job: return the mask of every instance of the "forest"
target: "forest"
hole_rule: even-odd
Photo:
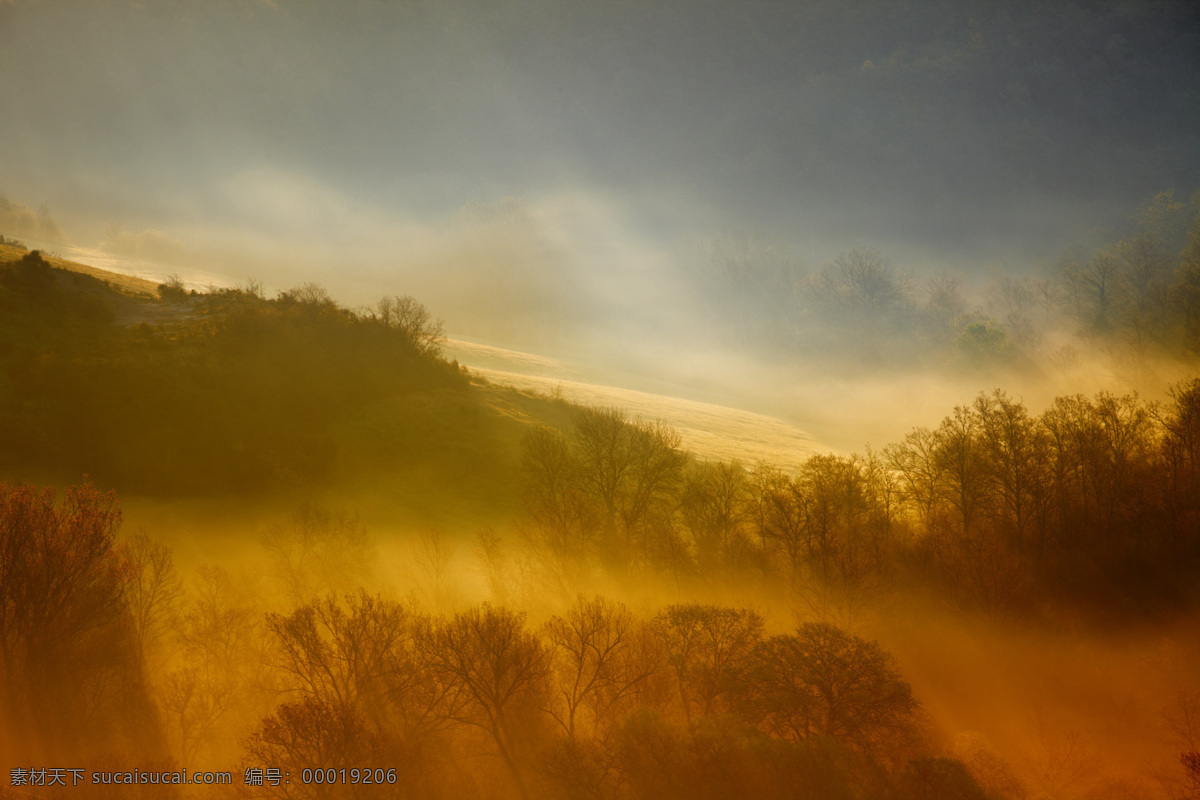
[[[901,798],[1194,798],[1200,791],[1200,697],[1195,691],[1200,550],[1200,377],[1178,380],[1161,402],[1108,392],[1060,397],[1040,411],[995,387],[947,411],[941,423],[861,454],[816,453],[789,465],[706,460],[689,453],[673,428],[614,408],[582,406],[490,385],[441,356],[442,324],[407,294],[349,310],[314,283],[268,296],[257,284],[197,293],[175,278],[140,296],[8,242],[0,279],[0,653],[0,749],[16,769],[0,797],[110,795],[90,775],[144,771],[138,795],[287,797]],[[962,668],[948,650],[1012,646],[999,676],[979,673],[976,693],[1001,690],[1025,634],[1078,643],[1079,652],[1055,651],[1083,695],[1141,680],[1128,737],[1084,728],[1059,730],[1038,716],[1022,744],[950,721],[918,651],[904,644],[927,624],[931,658]],[[1174,300],[1139,311],[1128,275],[1106,311],[1121,337],[1145,321],[1167,347],[1191,348],[1186,307]],[[130,526],[126,504],[139,519],[181,519],[191,508],[216,538],[223,518],[248,517],[205,556],[175,531]],[[1145,636],[1171,642],[1173,657],[1122,678],[1102,642]],[[1199,243],[1196,230],[1178,265],[1154,273],[1164,297],[1184,297]],[[150,783],[149,774],[231,770],[234,788]],[[1080,277],[1094,304],[1104,249],[1083,268],[1063,266],[1063,285]],[[47,786],[44,768],[87,767],[79,786]],[[1147,712],[1164,744],[1152,755],[1127,743],[1146,734]],[[1101,322],[1090,305],[1075,321],[1095,331]],[[988,631],[975,641],[955,627]]]

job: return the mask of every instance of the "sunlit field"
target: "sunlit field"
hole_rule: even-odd
[[[734,408],[675,397],[562,377],[577,372],[551,360],[503,349],[449,341],[446,352],[484,380],[584,405],[620,407],[637,417],[661,420],[679,432],[685,448],[704,459],[737,460],[750,464],[759,461],[791,466],[821,448],[803,432],[781,420]],[[479,366],[475,363],[500,365],[509,369]],[[552,375],[556,367],[561,367],[559,378]]]

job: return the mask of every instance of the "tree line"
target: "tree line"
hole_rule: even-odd
[[[1169,613],[1194,606],[1200,538],[1200,379],[1176,384],[1166,403],[1147,403],[1132,395],[1062,396],[1039,416],[1001,390],[981,394],[970,404],[957,407],[935,428],[916,428],[901,441],[862,455],[815,454],[788,472],[775,465],[697,461],[682,451],[678,435],[660,424],[630,419],[618,409],[579,408],[569,430],[541,428],[527,434],[523,450],[527,537],[545,556],[556,584],[566,587],[599,570],[618,577],[652,573],[695,585],[754,579],[795,592],[817,584],[852,599],[907,580],[941,587],[964,603],[998,616],[1026,613],[1048,599],[1099,612]]]

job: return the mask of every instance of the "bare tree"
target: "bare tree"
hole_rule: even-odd
[[[354,708],[327,704],[313,697],[306,697],[298,701],[285,703],[263,721],[247,742],[248,754],[258,763],[280,768],[292,777],[276,786],[269,782],[255,789],[267,796],[288,800],[337,800],[362,797],[371,787],[379,791],[394,790],[394,786],[360,786],[344,783],[316,783],[300,780],[305,770],[330,768],[353,769],[360,766],[390,762],[390,756],[376,731],[370,729]]]
[[[399,331],[413,346],[422,355],[438,356],[446,339],[442,320],[434,319],[426,307],[409,294],[397,296],[386,296],[377,302],[368,312],[372,318],[376,319],[388,327]]]
[[[892,265],[874,248],[856,248],[827,263],[807,283],[813,309],[828,328],[840,331],[839,340],[853,340],[862,354],[872,359],[878,358],[883,352],[884,345],[897,337],[888,335],[903,329],[914,309],[911,279]]]
[[[1118,303],[1120,299],[1120,260],[1110,247],[1098,251],[1089,259],[1077,252],[1067,255],[1060,261],[1062,278],[1078,319],[1088,333],[1106,333],[1111,331],[1117,316]]]
[[[158,701],[168,729],[178,740],[177,754],[181,763],[192,763],[214,737],[214,733],[226,715],[240,700],[237,684],[215,664],[209,661],[198,661],[179,668],[167,674],[157,692]]]
[[[935,433],[937,440],[937,455],[944,478],[943,487],[944,496],[957,512],[961,527],[960,533],[964,541],[970,541],[975,534],[974,523],[983,511],[987,499],[984,454],[980,439],[980,418],[972,408],[959,406],[955,408],[953,414],[945,418]]]
[[[1161,716],[1163,723],[1171,735],[1172,745],[1180,751],[1179,764],[1182,768],[1182,773],[1175,772],[1158,775],[1158,779],[1173,800],[1195,800],[1200,797],[1200,694],[1180,692],[1173,707],[1162,711]]]
[[[142,530],[127,538],[124,553],[128,568],[125,591],[140,657],[145,660],[161,641],[170,628],[170,623],[177,612],[177,605],[182,595],[182,584],[175,571],[171,549],[165,543],[154,541]]]
[[[281,525],[269,528],[261,535],[260,542],[270,555],[279,578],[290,599],[297,604],[306,602],[315,596],[349,590],[361,584],[373,560],[373,548],[369,537],[358,517],[341,510],[332,511],[305,503]]]
[[[336,308],[336,304],[325,288],[314,282],[307,282],[301,285],[280,293],[279,299],[285,303],[298,305],[313,310],[322,310]]]
[[[827,584],[839,579],[855,580],[863,575],[865,553],[860,538],[868,511],[865,484],[858,459],[827,455],[813,455],[804,462],[796,482],[804,517],[804,537],[807,560],[816,567],[821,580]]]
[[[730,708],[732,694],[749,665],[750,653],[761,637],[763,624],[760,615],[750,610],[691,603],[667,606],[655,619],[666,650],[667,663],[673,671],[682,708],[690,726],[696,715],[705,716],[726,711]]]
[[[1089,787],[1095,782],[1103,763],[1099,750],[1075,730],[1060,731],[1052,729],[1045,719],[1044,714],[1039,711],[1033,729],[1025,739],[1030,743],[1024,753],[1024,758],[1034,784],[1047,797],[1053,798],[1082,796]]]
[[[331,708],[350,708],[380,729],[389,729],[404,739],[420,739],[443,724],[446,689],[428,677],[423,644],[429,623],[425,618],[411,613],[397,603],[361,591],[340,601],[331,596],[310,602],[288,616],[270,614],[266,623],[276,642],[277,667],[287,676],[286,684],[292,691],[311,697]]]
[[[1162,451],[1166,463],[1170,486],[1168,494],[1169,510],[1173,525],[1173,533],[1177,539],[1182,538],[1185,531],[1194,530],[1200,523],[1200,377],[1174,385],[1168,392],[1173,404],[1166,409],[1156,408],[1154,414],[1163,436]]]
[[[550,664],[549,655],[538,638],[526,630],[523,615],[485,604],[455,615],[453,619],[436,627],[428,644],[428,659],[432,675],[450,687],[453,694],[452,714],[455,719],[481,729],[490,737],[522,797],[530,796],[522,763],[521,743],[529,740],[545,702]]]
[[[546,428],[536,428],[524,436],[522,451],[522,472],[526,481],[528,508],[546,546],[560,558],[583,560],[591,557],[597,545],[597,537],[602,524],[602,516],[585,488],[589,480],[583,473],[583,468],[566,438],[556,431]],[[601,485],[597,478],[592,478],[593,491]]]
[[[189,585],[186,597],[174,621],[180,666],[168,674],[159,690],[159,705],[169,731],[177,742],[177,752],[184,763],[210,748],[218,747],[224,733],[244,715],[255,711],[261,702],[263,657],[261,631],[258,621],[258,610],[250,604],[226,571],[210,566],[200,569],[198,577]]]
[[[416,577],[429,608],[436,614],[446,613],[460,601],[462,593],[451,568],[458,548],[441,530],[427,529],[421,532],[414,548],[414,562],[419,568],[421,574]]]
[[[715,574],[721,567],[736,567],[747,551],[746,530],[750,517],[750,500],[748,478],[739,462],[698,463],[688,476],[681,500],[681,512],[684,523],[692,536],[702,573]]]
[[[906,749],[918,739],[918,703],[897,670],[894,658],[873,643],[824,623],[806,623],[793,635],[771,637],[754,648],[750,670],[745,683],[744,706],[763,728],[774,735],[795,740],[818,736],[830,737],[863,752],[879,756]]]
[[[592,733],[615,722],[615,712],[646,691],[660,664],[651,639],[631,613],[621,603],[598,597],[588,601],[580,595],[564,617],[553,617],[543,629],[551,645],[551,664],[557,679],[555,692],[547,709],[573,742],[576,738],[582,716],[587,713]]]
[[[955,737],[949,749],[950,754],[961,762],[968,768],[979,784],[990,796],[1004,800],[1023,800],[1027,795],[1027,790],[1010,765],[997,751],[988,738],[982,733],[967,731],[959,734]]]
[[[802,575],[804,560],[804,548],[806,533],[806,521],[803,504],[798,487],[792,479],[776,468],[760,465],[755,468],[751,478],[753,497],[752,515],[764,554],[782,554],[786,559],[787,576],[791,587],[795,588]]]
[[[988,473],[1018,546],[1025,542],[1027,529],[1031,523],[1032,510],[1039,484],[1047,480],[1045,457],[1045,431],[1028,414],[1020,401],[1014,401],[998,388],[990,396],[980,393],[973,406],[980,424],[980,436]]]
[[[928,531],[933,529],[934,511],[940,498],[945,476],[944,466],[938,455],[938,438],[934,432],[926,428],[916,428],[905,436],[904,442],[887,446],[883,452],[888,465],[899,474],[902,489],[908,502],[915,507],[923,527]]]
[[[54,491],[0,483],[0,715],[28,731],[24,746],[39,746],[49,753],[68,753],[88,742],[116,736],[118,721],[139,709],[146,712],[142,669],[125,599],[124,565],[114,546],[122,517],[113,494],[100,493],[89,485],[70,487],[60,501]]]
[[[679,434],[660,422],[630,421],[625,413],[617,409],[586,408],[577,413],[571,444],[578,466],[578,484],[583,493],[595,506],[601,521],[600,548],[609,568],[626,571],[638,558],[646,558],[651,546],[654,519],[671,513],[687,456],[681,451]]]

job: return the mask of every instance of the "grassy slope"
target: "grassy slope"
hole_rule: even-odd
[[[159,295],[157,285],[146,279],[120,274],[56,257],[43,253],[43,257],[52,267],[72,273],[91,277],[106,284],[117,292],[130,297],[146,299],[157,299]],[[18,261],[27,254],[28,250],[5,243],[0,245],[0,264]]]

